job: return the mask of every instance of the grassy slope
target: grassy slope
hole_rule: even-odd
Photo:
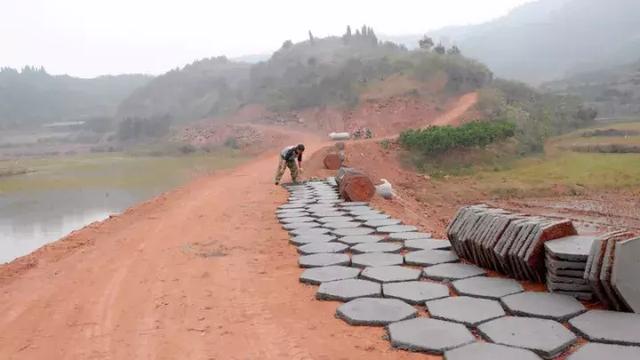
[[[515,161],[506,170],[494,171],[481,171],[472,176],[482,188],[498,195],[516,195],[521,194],[544,193],[555,187],[565,187],[571,191],[583,191],[591,189],[615,189],[640,187],[640,154],[622,154],[578,153],[560,150],[560,146],[583,141],[595,141],[599,142],[616,141],[636,141],[635,144],[640,144],[640,140],[636,137],[626,138],[610,138],[606,137],[584,138],[580,136],[582,130],[552,140],[548,143],[545,156],[531,157]],[[599,126],[601,128],[640,129],[640,123],[631,124]]]

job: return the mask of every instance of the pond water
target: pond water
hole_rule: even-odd
[[[30,160],[20,165],[34,171],[24,175],[0,177],[0,263],[5,263],[31,252],[93,222],[104,220],[113,214],[117,214],[135,204],[149,199],[186,181],[195,175],[236,164],[240,159],[234,156],[216,155],[214,156],[154,157],[100,156]]]

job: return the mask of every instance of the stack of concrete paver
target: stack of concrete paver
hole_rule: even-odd
[[[487,271],[475,265],[458,262],[455,254],[447,251],[450,247],[460,249],[478,264],[493,264],[498,256],[490,250],[503,238],[488,231],[480,243],[473,237],[465,237],[465,243],[432,239],[430,234],[419,232],[413,227],[408,227],[363,203],[347,203],[338,198],[333,182],[312,182],[302,185],[291,186],[289,202],[277,209],[277,216],[284,229],[291,235],[290,242],[296,245],[300,254],[299,265],[304,269],[299,279],[302,283],[317,286],[316,299],[345,302],[334,313],[338,318],[353,326],[385,326],[392,347],[441,355],[447,360],[528,359],[532,360],[551,359],[567,355],[570,360],[610,358],[623,359],[640,359],[640,330],[640,315],[609,312],[586,311],[583,305],[567,295],[528,292],[515,280],[485,276]],[[506,230],[514,221],[523,220],[530,222],[534,218],[509,214],[501,210],[479,207],[497,218],[482,217],[482,223],[500,224]],[[557,242],[547,245],[547,253],[560,259],[568,255]],[[616,262],[624,257],[617,253],[623,249],[633,255],[638,241],[626,247],[621,240],[615,246]],[[546,239],[543,227],[533,227],[533,231],[542,231],[542,236],[521,239],[523,247],[535,245],[537,239]],[[619,289],[634,289],[634,284],[624,277],[617,278]],[[586,345],[574,346],[579,339],[576,333],[588,340]],[[611,278],[617,274],[613,268]],[[459,296],[451,296],[451,290]]]
[[[502,209],[490,208],[484,205],[475,205],[461,208],[456,215],[447,230],[448,237],[454,250],[458,256],[483,267],[492,269],[509,275],[518,279],[540,282],[545,278],[544,252],[544,243],[550,240],[578,234],[570,220],[557,220],[510,213]]]
[[[546,282],[549,291],[569,295],[582,300],[590,300],[594,297],[590,285],[583,277],[592,244],[596,240],[596,236],[582,236],[576,235],[545,242],[545,249],[546,253],[545,262],[547,271]]]
[[[633,238],[633,234],[623,231],[616,231],[601,236],[593,241],[585,266],[584,279],[590,285],[591,289],[601,303],[610,308],[620,311],[629,311],[640,312],[640,238]]]

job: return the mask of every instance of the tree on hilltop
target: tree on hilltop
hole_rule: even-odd
[[[441,55],[446,53],[446,49],[442,43],[439,43],[434,49],[434,50],[437,54],[441,54]]]
[[[429,51],[434,45],[434,42],[432,38],[426,35],[424,35],[424,37],[420,40],[419,41],[419,45],[420,49]]]
[[[449,49],[447,50],[447,54],[452,55],[459,55],[461,54],[461,50],[455,45],[454,45]]]

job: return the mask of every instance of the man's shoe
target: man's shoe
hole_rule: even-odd
[[[275,185],[278,186],[280,185],[279,182],[275,182]]]

